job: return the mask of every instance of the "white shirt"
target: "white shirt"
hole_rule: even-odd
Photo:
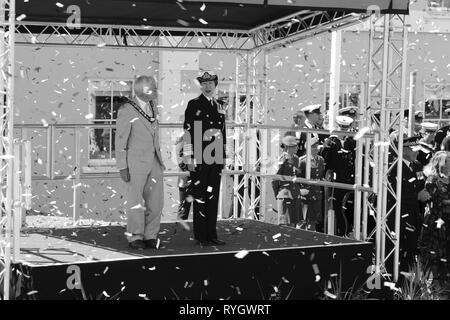
[[[150,116],[153,116],[152,112],[150,108],[150,104],[142,100],[138,97],[136,95],[136,99],[139,105],[144,112]]]
[[[411,162],[405,159],[403,159],[403,161],[407,166],[407,167],[411,169]]]
[[[207,97],[207,96],[203,94],[204,96],[210,103],[212,106],[212,101],[214,101],[212,97]]]

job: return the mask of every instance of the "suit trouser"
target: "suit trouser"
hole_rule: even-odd
[[[190,173],[191,181],[191,192],[194,198],[193,207],[193,224],[194,238],[199,241],[205,241],[217,239],[217,232],[216,227],[219,195],[221,178],[220,174],[224,165],[217,164],[209,165],[203,165],[197,166],[196,171]]]
[[[127,237],[129,242],[141,239],[156,239],[160,228],[160,224],[161,216],[164,204],[163,170],[158,161],[156,161],[149,174],[131,173],[130,180],[127,184],[127,201],[126,205],[127,223],[127,233],[132,234]]]

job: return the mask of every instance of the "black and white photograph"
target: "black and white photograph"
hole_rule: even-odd
[[[0,300],[150,300],[150,307],[166,313],[167,318],[279,318],[288,300],[320,302],[342,300],[450,300],[450,0],[0,0],[0,96]]]

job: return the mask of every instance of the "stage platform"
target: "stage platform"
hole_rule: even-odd
[[[225,246],[201,247],[195,244],[192,234],[192,223],[162,223],[160,236],[162,247],[158,250],[149,249],[140,251],[128,249],[124,226],[87,227],[52,229],[29,229],[24,231],[21,237],[21,252],[20,261],[14,265],[13,276],[14,297],[18,299],[314,299],[321,295],[329,284],[330,279],[334,284],[341,280],[342,290],[361,285],[367,278],[366,269],[372,262],[373,244],[251,220],[225,220],[217,222],[219,238],[227,242]]]

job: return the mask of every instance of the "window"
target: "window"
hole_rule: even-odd
[[[425,102],[424,113],[424,118],[428,120],[438,120],[440,121],[450,119],[450,85],[436,84],[425,84],[424,89],[424,98]]]
[[[429,11],[438,12],[443,12],[450,11],[450,0],[428,0],[428,7]]]
[[[354,106],[359,109],[359,107],[362,101],[362,91],[363,85],[358,83],[341,83],[340,85],[339,108],[339,110],[346,107]],[[329,109],[329,83],[325,83],[325,110],[328,111]]]
[[[122,97],[132,98],[132,80],[113,79],[115,80],[89,80],[89,89],[90,99],[89,108],[92,119],[91,122],[95,124],[103,124],[107,125],[115,123],[117,116],[118,108],[122,105],[120,101]],[[89,159],[88,163],[89,167],[108,167],[115,166],[115,129],[111,128],[91,128],[89,134]]]

